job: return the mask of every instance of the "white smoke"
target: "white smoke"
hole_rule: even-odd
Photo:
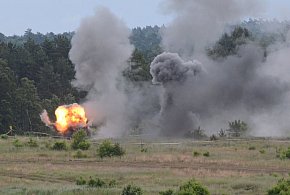
[[[45,110],[44,109],[40,115],[41,120],[45,125],[46,123],[46,126],[50,127],[52,124],[48,115],[47,111]]]
[[[128,122],[126,113],[128,100],[123,90],[122,71],[126,65],[133,49],[129,42],[130,31],[123,22],[116,17],[107,8],[98,8],[94,16],[83,19],[72,40],[72,47],[69,54],[71,61],[75,64],[76,78],[73,82],[74,86],[89,92],[84,105],[86,111],[89,119],[93,120],[96,125],[102,124],[100,134],[104,136],[120,136],[128,127]]]
[[[215,61],[207,57],[205,50],[206,46],[216,41],[224,31],[226,24],[231,24],[243,19],[247,16],[261,12],[259,1],[245,0],[167,0],[165,4],[166,10],[175,13],[177,17],[163,32],[163,45],[166,52],[157,56],[150,65],[150,72],[153,78],[152,83],[161,85],[149,85],[145,83],[132,84],[123,80],[122,73],[133,50],[128,39],[130,32],[126,25],[105,8],[98,9],[94,15],[83,20],[72,40],[72,48],[70,52],[70,59],[75,64],[76,78],[73,85],[88,92],[84,104],[89,119],[93,119],[93,123],[101,127],[100,136],[121,136],[129,129],[136,126],[143,126],[147,132],[156,132],[160,130],[162,135],[181,136],[186,132],[200,126],[208,131],[215,132],[226,125],[230,121],[237,119],[245,120],[253,130],[252,135],[284,135],[290,128],[290,124],[287,119],[290,114],[289,96],[290,86],[290,80],[287,74],[290,70],[288,61],[289,41],[270,51],[266,59],[263,50],[255,43],[250,42],[237,48],[237,54]],[[193,60],[194,57],[200,61]]]

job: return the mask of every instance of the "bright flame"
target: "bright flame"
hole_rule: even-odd
[[[74,104],[68,105],[59,106],[56,110],[55,112],[56,118],[55,126],[57,130],[61,133],[65,133],[70,127],[74,128],[81,127],[85,127],[87,124],[87,119],[85,113],[85,111],[83,107],[75,103]]]

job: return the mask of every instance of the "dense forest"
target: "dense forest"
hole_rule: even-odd
[[[30,28],[21,36],[6,36],[0,32],[0,134],[8,132],[10,129],[19,134],[30,131],[47,132],[48,130],[41,122],[39,115],[44,108],[51,114],[60,104],[68,104],[79,101],[86,96],[86,91],[79,91],[70,84],[74,78],[75,74],[74,66],[69,59],[69,53],[71,46],[70,41],[74,34],[73,32],[67,32],[60,34],[49,33],[45,34],[38,33],[34,34]],[[250,20],[240,24],[239,26],[230,26],[227,32],[213,45],[209,45],[206,49],[209,56],[214,59],[223,58],[229,55],[235,54],[238,46],[244,44],[249,41],[257,42],[264,50],[266,56],[269,46],[278,41],[286,41],[285,35],[290,28],[290,22]],[[130,66],[124,70],[124,77],[132,82],[146,81],[150,82],[152,78],[149,71],[149,66],[154,57],[162,52],[162,42],[160,34],[165,27],[151,26],[143,28],[138,27],[133,29],[130,38],[131,43],[134,45],[135,49],[128,63]]]

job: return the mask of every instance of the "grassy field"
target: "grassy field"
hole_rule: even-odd
[[[210,193],[214,195],[223,194],[231,195],[264,194],[282,177],[289,178],[290,168],[290,160],[282,160],[276,157],[277,148],[286,148],[290,147],[290,141],[269,139],[245,140],[194,141],[190,140],[150,139],[143,139],[142,143],[147,152],[141,152],[140,138],[131,138],[111,141],[120,143],[126,151],[126,155],[121,158],[116,157],[102,159],[98,157],[96,152],[98,145],[101,141],[93,141],[90,150],[82,152],[88,157],[80,159],[74,158],[75,151],[70,149],[66,151],[54,151],[48,148],[58,139],[48,138],[32,138],[38,142],[38,147],[30,147],[24,144],[29,141],[29,137],[10,137],[6,139],[0,139],[0,194],[110,194],[120,194],[124,186],[128,184],[134,184],[140,186],[144,191],[146,195],[157,195],[159,191],[170,189],[176,189],[179,185],[193,177],[209,189]],[[87,179],[91,176],[100,178],[106,181],[116,180],[116,186],[109,188],[92,188],[76,185],[76,179],[80,177]],[[16,148],[13,143],[17,138],[24,146]],[[209,156],[202,155],[209,151]]]

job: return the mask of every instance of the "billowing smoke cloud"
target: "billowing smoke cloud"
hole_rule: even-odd
[[[289,50],[289,42],[281,44],[269,51],[266,58],[263,49],[251,42],[238,48],[236,55],[217,60],[213,60],[207,57],[205,50],[206,46],[216,41],[224,30],[226,24],[233,23],[254,13],[260,13],[258,1],[246,0],[166,0],[167,11],[173,12],[178,16],[163,32],[163,45],[166,52],[157,56],[150,65],[150,72],[153,78],[153,86],[146,83],[128,83],[122,79],[122,71],[125,67],[133,49],[129,42],[129,30],[126,25],[105,8],[98,9],[95,15],[84,19],[72,40],[72,48],[70,52],[70,58],[75,65],[76,73],[76,78],[73,83],[76,87],[89,92],[83,104],[88,118],[101,128],[100,136],[119,136],[124,134],[126,130],[136,127],[143,127],[146,133],[159,132],[163,135],[176,136],[182,136],[187,132],[193,130],[199,126],[214,133],[227,125],[228,121],[239,119],[246,121],[250,126],[254,135],[283,135],[290,127],[286,116],[290,116],[290,80],[287,75],[290,69],[287,57]],[[193,60],[194,56],[199,61]]]
[[[179,90],[179,87],[187,82],[194,82],[195,77],[201,74],[202,70],[199,62],[195,61],[188,61],[186,62],[179,57],[177,53],[166,53],[166,52],[159,55],[155,58],[151,64],[150,68],[150,72],[153,78],[152,82],[155,84],[161,84],[164,88],[162,100],[161,104],[160,121],[161,130],[163,134],[168,135],[180,135],[186,131],[190,131],[194,124],[192,120],[192,113],[189,107],[181,105],[176,102],[176,94]],[[179,131],[175,130],[179,129]]]
[[[238,55],[229,57],[221,62],[205,60],[206,65],[201,65],[183,61],[177,54],[168,53],[164,53],[156,57],[151,66],[151,72],[154,83],[158,82],[162,84],[163,90],[163,95],[161,99],[160,122],[161,129],[163,134],[171,136],[182,136],[187,132],[193,130],[199,126],[213,132],[226,125],[228,121],[239,119],[246,120],[255,131],[251,134],[266,135],[282,135],[286,128],[290,128],[290,123],[284,125],[283,129],[277,122],[277,112],[283,113],[288,117],[290,113],[289,100],[290,82],[285,82],[284,78],[280,74],[276,75],[265,74],[262,70],[268,67],[268,62],[265,62],[263,51],[259,47],[252,45],[246,45],[239,49]],[[269,125],[273,128],[272,132],[268,127],[267,132],[259,131],[267,125]],[[192,69],[186,67],[189,63]]]
[[[130,31],[122,21],[115,16],[106,8],[98,8],[94,16],[83,19],[72,40],[72,47],[69,54],[71,61],[75,64],[76,78],[73,83],[76,87],[89,92],[84,105],[87,113],[87,117],[92,120],[94,124],[101,125],[101,129],[100,134],[106,136],[117,136],[122,134],[128,128],[127,111],[126,113],[128,100],[126,95],[124,94],[121,73],[125,66],[132,52],[133,47],[130,45],[128,37],[129,37]]]
[[[156,84],[160,83],[164,84],[172,81],[181,82],[187,78],[188,77],[193,76],[197,74],[201,71],[201,68],[199,62],[195,61],[190,61],[186,62],[181,59],[176,53],[166,53],[166,52],[162,54],[157,56],[151,64],[150,68],[150,72],[153,77],[153,78],[152,82]]]
[[[163,33],[163,45],[166,51],[174,52],[178,53],[184,57],[192,57],[193,54],[197,52],[203,51],[205,46],[214,42],[219,38],[224,31],[225,25],[235,23],[244,18],[251,16],[255,16],[261,13],[263,5],[260,0],[187,0],[165,0],[162,7],[168,13],[172,13],[176,15],[176,18],[168,25]]]
[[[160,102],[159,122],[162,133],[169,136],[183,135],[188,131],[193,130],[199,126],[214,133],[221,128],[226,128],[228,121],[239,119],[246,121],[252,130],[251,135],[284,135],[290,128],[290,124],[287,119],[290,115],[290,80],[287,75],[290,69],[287,57],[289,50],[289,43],[283,44],[269,52],[266,58],[263,49],[255,43],[251,42],[239,47],[236,55],[217,60],[208,59],[205,50],[206,46],[218,39],[225,28],[225,24],[231,24],[250,15],[254,12],[261,13],[259,1],[213,0],[167,0],[167,10],[176,12],[177,17],[163,32],[163,44],[165,51],[174,53],[164,53],[156,57],[151,64],[150,71],[153,77],[152,83],[161,83],[162,89],[162,94]],[[184,61],[196,57],[201,63]]]

